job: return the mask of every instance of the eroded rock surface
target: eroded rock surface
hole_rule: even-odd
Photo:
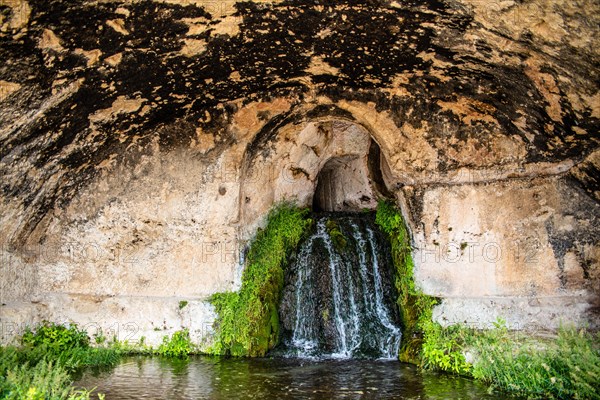
[[[2,279],[0,318],[7,323],[30,323],[42,318],[69,319],[105,326],[133,324],[149,338],[187,325],[203,337],[213,317],[202,301],[213,292],[233,288],[239,283],[238,255],[273,203],[286,197],[311,206],[320,171],[332,157],[351,157],[364,184],[349,191],[354,203],[372,207],[378,195],[394,195],[403,207],[414,237],[419,283],[426,291],[446,299],[438,311],[440,321],[458,321],[468,308],[476,325],[484,325],[509,310],[514,326],[554,328],[561,319],[598,324],[599,251],[598,160],[600,117],[599,69],[600,5],[595,0],[462,1],[270,1],[208,3],[200,1],[34,1],[0,0],[0,138]],[[459,255],[475,248],[489,251],[453,261],[420,256],[444,246],[455,252],[457,242]],[[347,146],[348,130],[365,132],[366,142],[378,144],[377,162],[368,147]],[[176,318],[179,298],[197,302],[199,311],[188,319]],[[326,127],[338,123],[351,128],[334,130]]]

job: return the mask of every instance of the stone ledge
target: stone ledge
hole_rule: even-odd
[[[591,295],[558,295],[560,296],[504,297],[495,296],[491,297],[459,298],[444,298],[440,304],[433,309],[433,319],[444,326],[460,323],[480,329],[493,327],[498,318],[504,319],[508,328],[513,330],[540,331],[556,330],[562,325],[571,324],[592,329],[600,329],[600,321],[590,316],[595,298]]]

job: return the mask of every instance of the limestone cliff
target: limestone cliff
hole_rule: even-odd
[[[204,297],[235,286],[239,271],[238,253],[274,203],[287,198],[311,206],[316,191],[320,204],[356,209],[373,207],[378,196],[393,195],[402,206],[413,233],[417,279],[426,292],[445,298],[436,315],[441,322],[464,321],[483,326],[502,314],[516,327],[556,327],[561,319],[598,324],[600,273],[600,164],[598,155],[600,123],[600,4],[594,0],[539,0],[501,1],[463,0],[210,2],[201,0],[135,1],[82,1],[0,0],[0,239],[2,262],[0,322],[15,324],[47,318],[70,319],[96,326],[126,326],[152,337],[154,330],[190,326],[202,337],[213,319]],[[320,190],[318,180],[353,182]],[[176,306],[181,298],[192,300],[182,311]]]

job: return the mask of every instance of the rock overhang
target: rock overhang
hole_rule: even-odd
[[[481,186],[514,179],[550,188],[551,206],[539,204],[531,212],[563,212],[555,193],[571,196],[573,192],[538,179],[564,179],[598,200],[600,97],[598,90],[598,20],[600,12],[597,2],[584,0],[577,4],[558,1],[495,2],[465,1],[335,1],[227,2],[226,8],[197,1],[116,2],[0,1],[0,144],[3,212],[2,227],[3,244],[17,250],[49,239],[64,215],[79,215],[73,224],[93,220],[122,199],[135,197],[110,179],[112,175],[143,192],[140,180],[158,187],[170,179],[172,190],[190,185],[184,200],[171,200],[174,208],[196,207],[188,200],[193,189],[206,207],[216,201],[238,210],[244,199],[239,195],[245,160],[268,155],[282,131],[299,132],[312,121],[343,120],[365,127],[381,147],[387,184],[402,199],[410,224],[430,241],[427,228],[418,228],[432,208],[425,202],[428,191],[447,185],[475,184]],[[597,242],[597,230],[565,230],[563,242],[555,240],[553,230],[535,231],[555,247],[568,242],[571,251],[579,236],[589,246]],[[594,207],[590,205],[591,214],[578,217],[577,226],[593,223]],[[214,167],[233,177],[214,183]],[[184,177],[197,177],[207,185],[185,183]],[[258,206],[252,230],[265,209]],[[521,194],[529,189],[497,189]],[[235,214],[223,224],[239,224]],[[595,265],[588,253],[581,262]],[[166,192],[158,197],[166,201],[172,198]],[[131,222],[139,232],[149,229]],[[97,200],[84,200],[95,192]],[[208,227],[221,226],[212,219]],[[146,202],[140,194],[135,201]]]

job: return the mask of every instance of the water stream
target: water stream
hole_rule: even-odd
[[[301,244],[298,254],[286,271],[286,280],[280,312],[283,330],[282,345],[274,354],[289,356],[329,358],[379,358],[392,359],[397,357],[401,336],[397,313],[394,306],[394,291],[391,285],[391,261],[388,244],[375,225],[371,214],[321,214],[315,216],[316,228],[313,234]]]

